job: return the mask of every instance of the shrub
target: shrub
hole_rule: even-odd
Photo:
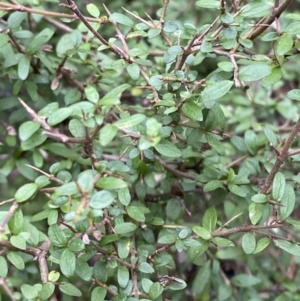
[[[0,37],[1,83],[0,115],[1,119],[1,198],[0,226],[1,242],[0,271],[3,300],[170,300],[300,300],[297,288],[300,280],[297,268],[300,253],[299,240],[298,202],[300,141],[297,136],[300,126],[298,103],[300,96],[299,82],[300,14],[287,9],[293,1],[226,1],[209,0],[165,2],[124,2],[124,8],[116,1],[106,5],[76,3],[71,0],[59,7],[54,1],[27,1],[20,4],[15,1],[0,3],[2,20]]]

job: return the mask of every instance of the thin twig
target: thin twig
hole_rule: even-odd
[[[275,163],[266,180],[262,188],[261,193],[263,194],[267,194],[270,188],[276,174],[286,159],[290,156],[289,149],[291,146],[300,129],[300,117],[292,130],[285,143],[281,151],[279,157],[278,155]]]
[[[59,13],[57,12],[47,11],[38,9],[34,9],[29,7],[24,6],[20,4],[15,5],[9,4],[11,3],[0,2],[0,11],[16,11],[25,12],[42,15],[45,16],[49,16],[59,18],[74,19],[72,20],[75,20],[79,18],[74,14]],[[101,24],[111,22],[107,19],[96,18],[88,17],[84,17],[90,22],[99,23]]]
[[[123,7],[121,8],[137,20],[145,24],[150,28],[154,28],[154,26],[150,23],[147,21],[143,19],[137,15],[134,14],[125,8]]]
[[[94,279],[92,280],[100,286],[106,289],[111,295],[115,296],[119,296],[119,294],[111,288],[105,284],[104,284],[98,280],[96,279]]]
[[[93,28],[89,22],[89,20],[81,13],[76,4],[73,0],[67,0],[68,5],[65,5],[65,6],[73,11],[75,15],[79,16],[78,17],[84,24],[93,34],[101,43],[107,46],[108,46],[109,49],[121,58],[125,59],[126,61],[130,61],[130,59],[123,50],[122,50],[118,47],[116,45],[112,45],[108,43],[108,41]]]
[[[122,34],[120,29],[118,25],[115,21],[111,21],[115,28],[118,36],[123,46],[123,49],[126,54],[128,54],[129,50],[128,46],[124,38],[124,35]],[[109,16],[111,15],[110,11],[108,9],[104,3],[102,4],[108,15]]]
[[[281,224],[275,223],[271,225],[249,225],[247,224],[235,227],[230,229],[222,230],[217,230],[211,233],[211,236],[214,237],[224,237],[228,236],[232,234],[244,232],[249,232],[261,229],[270,229],[284,227],[284,224]]]
[[[0,234],[4,233],[5,231],[5,227],[12,217],[16,210],[17,210],[19,206],[17,202],[14,202],[10,207],[8,212],[7,213],[5,217],[0,225]]]
[[[100,247],[96,244],[91,241],[90,244],[95,247],[95,248],[99,253],[104,255],[107,259],[113,258],[120,264],[128,268],[129,269],[134,269],[136,268],[135,265],[133,265],[121,259],[117,256],[116,255],[110,254],[104,249]]]
[[[265,24],[271,25],[274,22],[275,18],[279,18],[282,13],[288,8],[293,1],[294,0],[286,0],[276,9],[272,10],[272,12],[270,16],[264,21],[264,25]],[[263,33],[268,27],[258,27],[252,34],[250,38],[252,40],[253,40]]]
[[[18,301],[15,298],[13,293],[9,286],[7,284],[5,280],[5,278],[0,277],[0,286],[3,290],[9,297],[11,301]]]
[[[165,169],[180,177],[183,177],[188,179],[195,180],[196,178],[196,177],[192,175],[178,170],[172,167],[167,163],[161,159],[157,156],[156,157],[156,158]]]
[[[32,117],[33,121],[35,121],[39,122],[42,127],[46,130],[48,131],[52,131],[53,129],[46,123],[45,118],[40,116],[32,109],[20,98],[18,98],[20,102],[31,117]]]

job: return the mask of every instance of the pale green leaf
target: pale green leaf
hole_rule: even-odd
[[[240,67],[239,74],[238,76],[241,81],[256,81],[264,78],[272,73],[272,69],[269,65],[260,63],[261,64],[254,64]]]
[[[35,183],[30,183],[22,186],[16,191],[15,196],[15,200],[19,203],[23,202],[29,199],[36,193],[39,188],[37,184]]]

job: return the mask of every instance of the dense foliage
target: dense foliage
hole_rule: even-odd
[[[300,226],[298,210],[300,145],[299,133],[300,20],[299,1],[286,0],[228,1],[223,0],[173,1],[110,1],[105,5],[68,1],[62,5],[56,1],[13,0],[0,2],[0,159],[1,206],[0,217],[0,300],[118,300],[122,301],[151,300],[252,300],[300,300],[299,287]]]

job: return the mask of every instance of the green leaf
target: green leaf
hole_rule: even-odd
[[[58,219],[58,211],[56,210],[51,210],[48,217],[48,225],[51,225],[57,223]]]
[[[130,192],[128,188],[129,187],[124,187],[126,188],[122,188],[118,190],[118,198],[122,205],[123,204],[124,206],[128,206],[130,204],[131,198]]]
[[[20,234],[18,235],[13,235],[10,237],[10,241],[13,246],[22,250],[25,250],[26,248],[26,242],[25,238],[21,235]]]
[[[227,61],[223,61],[218,63],[218,67],[222,70],[226,72],[232,72],[234,70],[234,66],[231,62]]]
[[[173,143],[168,140],[162,139],[164,140],[161,140],[159,144],[158,144],[154,147],[160,154],[165,156],[174,158],[181,157],[181,152]]]
[[[52,282],[56,282],[60,277],[60,273],[56,271],[55,272],[54,270],[50,272],[48,276],[48,280]]]
[[[107,293],[107,290],[105,288],[101,287],[97,287],[93,289],[91,296],[91,301],[103,301]]]
[[[78,252],[84,249],[85,247],[84,243],[83,243],[82,239],[78,238],[77,239],[76,237],[72,239],[69,243],[68,248],[69,250],[74,252]]]
[[[74,275],[76,264],[76,258],[75,254],[68,249],[66,249],[62,252],[60,260],[60,267],[61,271],[66,277],[70,277]]]
[[[14,195],[16,201],[19,203],[23,202],[29,199],[37,192],[39,188],[37,184],[35,183],[30,183],[22,186],[16,191],[15,196]]]
[[[243,236],[242,241],[242,247],[243,249],[246,254],[250,254],[253,253],[256,248],[256,240],[253,234],[249,233],[247,233]]]
[[[73,284],[69,283],[67,283],[59,285],[59,290],[64,293],[70,296],[81,297],[82,295],[81,291],[75,286]]]
[[[281,205],[283,205],[279,207],[279,213],[280,218],[284,219],[290,216],[294,209],[296,200],[295,193],[293,188],[294,187],[289,184],[286,184],[283,196],[281,200]]]
[[[124,222],[126,223],[121,223],[116,225],[114,229],[116,233],[122,235],[120,234],[124,234],[135,231],[137,228],[138,227],[134,224],[130,222]]]
[[[140,76],[140,68],[138,64],[134,63],[127,65],[127,71],[130,76],[132,79],[133,80],[138,80]]]
[[[274,239],[274,244],[281,249],[282,249],[287,252],[291,254],[296,256],[300,256],[300,246],[296,244],[283,240],[278,239]]]
[[[193,101],[187,101],[189,102],[185,102],[182,108],[182,111],[185,115],[186,116],[193,120],[198,121],[202,121],[203,119],[202,111],[200,107]]]
[[[6,277],[8,272],[8,266],[6,261],[4,257],[2,256],[0,256],[0,277]]]
[[[246,193],[242,188],[243,187],[233,184],[229,184],[228,187],[229,189],[232,193],[241,197],[246,197],[247,194]]]
[[[178,28],[177,24],[174,22],[170,21],[166,21],[165,23],[164,21],[164,25],[163,30],[168,33],[172,33],[176,31]]]
[[[257,224],[257,223],[261,218],[263,214],[264,206],[263,204],[257,203],[251,203],[249,207],[249,217],[253,225]]]
[[[262,127],[262,128],[267,138],[272,145],[275,146],[277,145],[277,138],[276,136],[269,126],[265,125],[263,126]]]
[[[256,247],[253,253],[254,254],[258,253],[265,249],[269,244],[270,243],[270,239],[266,237],[264,237],[262,238],[257,241]]]
[[[131,128],[137,125],[138,125],[143,122],[146,118],[146,116],[142,114],[135,114],[128,117],[127,117],[120,119],[114,123],[115,126],[119,128]]]
[[[220,98],[226,94],[231,88],[233,84],[233,81],[223,80],[225,81],[220,81],[212,84],[205,88],[201,93],[201,97],[206,108],[212,108],[214,105],[216,100]]]
[[[217,212],[214,206],[210,206],[205,212],[202,220],[202,224],[204,228],[210,232],[211,232],[215,229],[217,222]]]
[[[239,74],[238,76],[241,81],[256,81],[261,79],[271,74],[272,73],[272,69],[269,65],[260,63],[261,64],[254,64],[240,67]]]
[[[91,207],[95,209],[102,209],[106,208],[111,205],[114,201],[115,199],[115,195],[113,192],[106,190],[103,190],[96,192],[91,198],[89,203],[90,207]]]
[[[54,112],[48,117],[47,122],[50,126],[54,126],[60,123],[72,115],[74,109],[65,107],[66,108],[61,108]]]
[[[75,182],[71,181],[73,182],[71,182],[64,184],[56,189],[55,192],[55,193],[57,196],[66,195],[73,195],[79,192],[78,189],[78,187]]]
[[[31,137],[40,127],[40,123],[38,122],[32,121],[28,121],[23,123],[22,123],[19,129],[19,136],[22,141],[24,141]]]
[[[192,228],[193,232],[194,232],[200,237],[206,240],[210,239],[211,237],[210,231],[209,231],[206,229],[202,227],[197,226],[193,226]]]
[[[168,50],[168,53],[171,54],[179,55],[183,54],[183,49],[178,45],[173,45],[175,46],[171,46]],[[169,21],[165,22],[165,26],[166,24],[166,23]],[[177,28],[177,25],[176,26]]]
[[[12,235],[17,235],[22,232],[23,224],[23,213],[21,209],[19,207],[14,213],[8,222],[8,227]]]
[[[281,172],[277,172],[275,176],[273,181],[272,192],[272,196],[275,201],[281,201],[282,198],[284,194],[286,183],[286,181],[284,176]]]
[[[39,298],[42,300],[48,300],[52,295],[54,291],[55,287],[54,283],[48,282],[44,284],[41,291],[39,293]]]
[[[107,274],[107,270],[106,263],[99,261],[97,261],[94,266],[93,271],[93,273],[95,278],[103,283],[106,283],[108,275]]]
[[[162,285],[160,283],[156,282],[154,283],[150,286],[149,293],[149,297],[153,300],[159,297],[162,293],[164,289]]]
[[[129,54],[129,56],[134,57],[143,57],[148,55],[148,51],[145,49],[138,47],[140,48],[134,48],[130,49]],[[149,66],[151,66],[150,64]]]
[[[276,83],[282,78],[282,71],[280,66],[278,66],[272,69],[272,73],[264,78],[263,82],[263,86],[267,88]]]
[[[55,32],[54,30],[49,28],[45,28],[35,36],[31,42],[29,44],[26,51],[27,53],[27,54],[31,55],[38,51],[40,47],[48,42],[51,38]]]
[[[120,286],[120,287],[124,288],[128,285],[129,279],[129,270],[124,266],[120,265],[118,268],[117,275],[118,282]]]
[[[205,133],[205,138],[206,138],[209,145],[216,151],[221,155],[224,155],[224,148],[222,144],[218,139],[218,136],[216,134],[210,133]]]
[[[36,287],[34,286],[33,286],[26,284],[22,284],[20,288],[21,288],[21,291],[23,295],[24,295],[26,299],[35,299],[38,295],[38,291]]]
[[[231,240],[220,237],[215,237],[210,240],[215,244],[215,245],[223,247],[233,247],[234,245],[234,244]]]
[[[204,294],[204,290],[210,279],[211,275],[211,264],[210,260],[207,260],[199,270],[196,275],[196,276],[193,280],[192,286],[192,290],[195,295],[199,295],[203,292]]]
[[[81,258],[77,258],[76,260],[76,264],[75,273],[82,279],[86,281],[90,281],[92,277],[92,269],[86,261]]]
[[[32,216],[31,220],[29,221],[34,222],[39,221],[47,218],[51,211],[50,209],[45,209],[47,210],[43,210]]]
[[[288,24],[286,28],[285,27],[285,32],[290,35],[299,35],[300,33],[300,22],[294,22],[289,24]]]
[[[99,99],[99,94],[96,88],[92,85],[88,85],[88,86],[84,88],[86,89],[84,91],[88,100],[94,103],[97,103]],[[91,5],[93,5],[92,3]]]
[[[18,28],[22,22],[28,15],[26,12],[17,12],[19,11],[11,13],[7,21],[7,27],[11,29]]]
[[[218,288],[218,301],[224,301],[228,299],[232,294],[232,290],[231,286],[227,285],[224,283],[222,283]]]
[[[157,243],[158,242],[160,244],[167,244],[174,243],[176,241],[176,237],[173,235],[170,234],[162,236],[158,239]]]
[[[134,26],[134,22],[128,17],[125,15],[118,13],[115,13],[111,14],[109,18],[110,20],[115,22],[129,27],[133,27]]]
[[[251,197],[251,201],[255,202],[256,203],[266,203],[267,199],[266,195],[264,194],[257,194]]]
[[[252,48],[253,46],[253,41],[249,39],[244,39],[240,38],[239,41],[240,44],[246,48]]]
[[[251,1],[251,2],[244,6],[242,11],[241,14],[244,17],[258,17],[267,13],[269,13],[269,11],[271,8],[272,4],[264,1]]]
[[[103,128],[102,127],[99,133],[99,140],[101,145],[104,146],[108,145],[115,137],[118,131],[118,128],[114,125],[110,124],[106,124]]]
[[[28,76],[30,69],[30,60],[24,55],[23,55],[20,60],[18,64],[18,75],[21,80],[26,80]]]
[[[166,212],[167,218],[171,221],[175,221],[178,217],[182,211],[182,206],[179,201],[178,199],[170,199],[167,204],[166,208]]]
[[[7,258],[16,268],[20,270],[24,270],[25,266],[23,259],[19,254],[18,252],[10,251],[8,251],[7,254]]]
[[[147,293],[149,293],[150,288],[153,283],[150,279],[146,278],[143,278],[141,282],[142,282],[142,286],[143,290]]]
[[[53,154],[56,154],[62,157],[66,158],[70,160],[73,160],[79,163],[83,164],[87,164],[88,161],[85,160],[80,157],[75,149],[71,149],[69,148],[65,145],[61,143],[48,143],[42,147],[46,150],[47,150]]]
[[[28,222],[25,221],[23,225],[23,230],[24,232],[28,232],[30,234],[30,238],[26,241],[29,243],[34,246],[37,246],[39,242],[39,232],[37,228]]]
[[[154,269],[149,263],[145,262],[140,262],[138,266],[138,270],[143,273],[150,274],[154,273],[155,271]]]
[[[288,98],[291,98],[289,99],[300,101],[300,89],[292,89],[294,90],[290,90],[287,94]]]
[[[39,130],[36,132],[29,138],[25,141],[22,141],[21,143],[21,147],[24,151],[33,149],[42,144],[47,140],[47,136],[42,134],[42,131]]]
[[[285,34],[283,34],[283,35],[278,38],[280,39],[277,39],[274,45],[274,48],[277,54],[280,56],[285,54],[291,50],[293,46],[294,41],[293,40],[291,37]]]
[[[64,247],[67,245],[68,241],[68,239],[65,234],[62,230],[57,224],[54,224],[49,227],[49,231],[48,232],[49,238],[54,245],[58,247]]]
[[[260,278],[256,277],[252,275],[244,274],[240,274],[235,276],[231,279],[231,280],[233,284],[239,287],[248,287],[253,286],[260,283],[261,282]]]
[[[119,178],[117,178],[109,176],[110,177],[103,177],[98,180],[96,184],[96,186],[100,188],[105,189],[111,190],[124,188],[128,186],[127,185],[125,181]]]
[[[197,6],[205,8],[218,9],[220,6],[220,2],[216,0],[201,0],[199,1],[198,1],[194,4]]]
[[[95,4],[91,3],[90,3],[86,5],[86,8],[89,14],[94,17],[97,18],[100,16],[100,12],[98,8]]]
[[[258,150],[257,141],[257,137],[254,131],[250,130],[247,130],[245,133],[245,143],[249,152],[253,155],[255,155],[256,154]]]
[[[222,181],[218,180],[214,180],[210,181],[204,185],[203,190],[205,192],[207,192],[215,190],[219,188],[223,187],[223,185]]]
[[[71,119],[69,123],[69,130],[72,135],[77,138],[81,138],[86,136],[86,133],[85,128],[81,121],[80,121],[77,119]]]
[[[78,186],[80,187],[82,192],[86,193],[92,191],[93,187],[93,179],[96,174],[96,173],[94,170],[90,169],[89,170],[85,170],[85,171],[79,174],[77,181]]]
[[[137,206],[130,206],[127,208],[127,212],[130,217],[135,220],[141,222],[145,222],[145,216],[143,211]]]
[[[151,28],[148,32],[148,38],[150,39],[154,38],[160,34],[161,33],[161,29],[157,28]]]
[[[198,258],[208,249],[209,245],[209,241],[208,240],[204,240],[206,241],[201,242],[200,246],[198,241],[197,244],[199,245],[195,245],[189,246],[188,253],[187,253],[189,261],[192,262],[193,262]],[[186,241],[185,244],[186,246]]]
[[[160,90],[162,86],[164,83],[162,79],[162,76],[160,75],[155,75],[151,77],[148,82],[151,86],[157,90]],[[151,28],[149,31],[150,32]],[[155,30],[157,30],[156,28]]]

